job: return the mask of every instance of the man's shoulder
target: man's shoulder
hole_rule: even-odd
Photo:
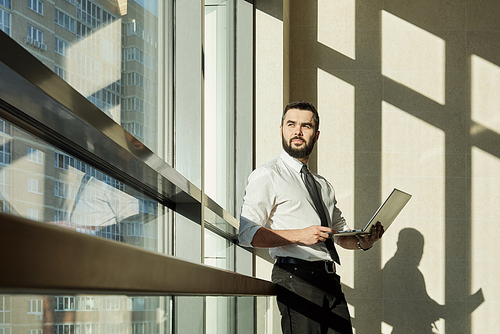
[[[257,171],[261,171],[259,172],[265,171],[269,173],[278,172],[279,172],[284,168],[283,163],[280,157],[279,156],[261,165],[254,170],[254,172]]]
[[[281,173],[283,168],[283,164],[279,156],[261,165],[255,169],[254,169],[250,175],[250,178],[260,177],[263,176],[267,176],[273,179],[273,175],[279,174]]]

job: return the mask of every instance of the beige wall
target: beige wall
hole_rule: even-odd
[[[286,1],[256,1],[256,164],[260,165],[278,154],[280,147],[278,131],[283,96],[290,96],[290,100],[309,100],[317,105],[321,118],[321,134],[312,168],[329,179],[336,189],[339,205],[352,227],[361,227],[391,190],[396,187],[413,194],[413,198],[380,242],[369,253],[341,251],[342,265],[339,269],[352,313],[356,333],[426,332],[455,333],[499,333],[500,289],[496,282],[500,273],[500,246],[495,237],[495,231],[499,231],[500,165],[500,44],[500,8],[497,0],[408,1],[354,0],[292,0]],[[286,12],[285,24],[276,11]]]

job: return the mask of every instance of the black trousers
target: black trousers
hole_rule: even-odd
[[[281,325],[284,334],[331,334],[335,333],[352,334],[351,320],[344,294],[341,292],[340,277],[334,273],[327,273],[323,267],[319,266],[315,268],[293,264],[282,264],[274,264],[272,275],[272,281],[277,284],[277,298],[278,306],[282,316]]]

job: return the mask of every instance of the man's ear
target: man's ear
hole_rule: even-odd
[[[314,144],[315,143],[317,142],[319,138],[320,132],[318,129],[315,136]]]

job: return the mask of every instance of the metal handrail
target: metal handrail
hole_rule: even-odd
[[[215,296],[265,296],[276,295],[275,285],[268,281],[152,252],[118,242],[80,233],[61,227],[38,223],[22,218],[0,213],[0,260],[2,271],[0,278],[0,290],[5,293],[40,294],[60,293],[87,294],[170,295]]]

